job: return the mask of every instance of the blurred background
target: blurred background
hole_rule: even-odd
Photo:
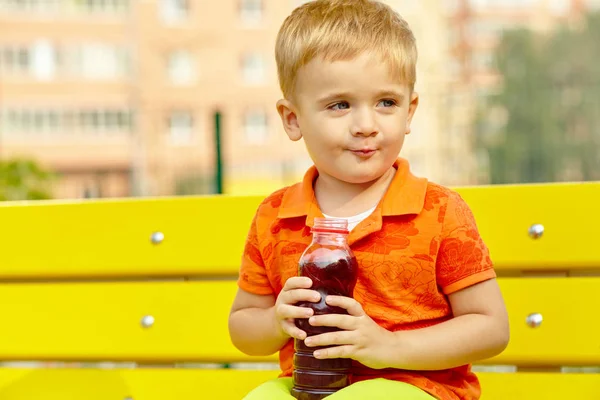
[[[274,105],[280,97],[273,48],[279,26],[293,8],[307,1],[291,0],[0,0],[0,200],[104,198],[138,196],[176,196],[217,193],[262,195],[300,180],[311,163],[301,142],[293,143],[286,139]],[[388,0],[408,21],[416,34],[420,55],[417,87],[422,101],[402,154],[411,161],[415,173],[450,186],[543,182],[600,180],[600,0]]]

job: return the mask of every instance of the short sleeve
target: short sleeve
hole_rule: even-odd
[[[453,192],[449,197],[444,223],[436,268],[438,284],[445,294],[450,294],[486,280],[496,277],[489,251],[479,233],[473,213],[467,204],[458,194]]]
[[[259,217],[258,212],[253,219],[246,241],[242,258],[238,282],[238,286],[242,289],[248,292],[259,295],[266,295],[274,293],[269,281],[260,248],[257,224]]]

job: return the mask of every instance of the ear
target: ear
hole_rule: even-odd
[[[419,96],[417,92],[413,92],[411,95],[408,112],[407,119],[406,130],[405,134],[407,134],[407,135],[411,133],[411,123],[419,103]]]
[[[300,128],[296,109],[292,102],[285,99],[281,99],[276,103],[277,110],[281,118],[283,126],[290,140],[295,141],[301,140],[302,136]]]

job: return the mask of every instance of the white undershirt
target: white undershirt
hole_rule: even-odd
[[[334,217],[327,215],[324,214],[324,217],[328,218],[345,219],[348,221],[348,231],[352,231],[356,226],[370,215],[376,208],[376,206],[359,214],[349,217]]]

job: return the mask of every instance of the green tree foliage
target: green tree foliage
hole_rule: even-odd
[[[488,153],[491,183],[549,182],[575,180],[600,180],[600,67],[600,14],[590,14],[584,24],[575,28],[562,28],[550,34],[540,35],[527,30],[507,31],[496,53],[496,66],[503,78],[502,89],[490,98],[477,121],[477,143],[480,149]]]
[[[36,162],[28,160],[11,160],[7,161],[0,161],[0,201],[35,200],[51,199],[50,188],[50,184],[54,179],[54,175],[40,167]]]

